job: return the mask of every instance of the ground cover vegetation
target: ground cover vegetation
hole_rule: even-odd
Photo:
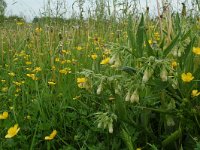
[[[160,16],[151,16],[147,6],[143,13],[138,10],[139,3],[135,1],[126,1],[122,2],[101,0],[97,1],[89,1],[94,9],[85,10],[84,0],[79,0],[74,3],[80,10],[69,19],[63,19],[59,8],[54,15],[48,10],[44,17],[36,17],[32,23],[28,23],[23,19],[19,17],[4,18],[0,25],[0,149],[32,149],[76,150],[74,149],[88,150],[126,150],[155,150],[159,149],[168,150],[200,150],[200,39],[199,1],[194,1],[191,10],[187,9],[187,5],[183,3],[181,11],[172,9],[171,4],[166,1],[157,4],[157,11]],[[57,6],[64,6],[59,0]],[[88,17],[83,17],[86,12]]]

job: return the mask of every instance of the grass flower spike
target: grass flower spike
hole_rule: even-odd
[[[57,134],[57,130],[53,130],[51,134],[49,136],[45,136],[45,140],[53,140]]]
[[[189,72],[187,73],[183,73],[181,76],[181,77],[184,83],[185,82],[190,82],[194,79],[193,75]]]
[[[19,133],[20,128],[18,128],[18,124],[13,125],[15,126],[9,128],[6,136],[4,137],[7,138],[11,138],[15,136],[16,134],[17,136],[18,131]]]

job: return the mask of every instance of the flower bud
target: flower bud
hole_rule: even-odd
[[[130,102],[132,103],[136,102],[137,104],[139,101],[139,95],[137,89],[133,92],[133,93],[130,98]]]
[[[152,76],[153,70],[149,68],[147,68],[144,72],[144,74],[142,80],[143,83],[146,83],[150,78]]]
[[[168,76],[167,78],[168,73],[165,67],[163,67],[160,73],[161,80],[163,81],[167,81],[167,80]]]
[[[131,96],[130,93],[130,91],[128,91],[127,95],[126,93],[125,101],[129,101]]]
[[[102,127],[102,124],[103,123],[99,122],[97,127],[100,128]]]
[[[114,54],[109,61],[110,64],[113,64],[115,62],[116,58],[116,54]]]
[[[118,94],[119,96],[121,89],[121,87],[118,83],[118,85],[115,89],[115,94]]]
[[[113,133],[113,124],[111,123],[108,124],[109,133]]]
[[[102,82],[98,87],[97,91],[97,95],[99,95],[102,91],[103,87],[102,86]]]

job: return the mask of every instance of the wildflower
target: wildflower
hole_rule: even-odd
[[[151,46],[152,42],[153,44],[152,40],[148,40],[148,42]]]
[[[33,63],[29,61],[28,61],[24,63],[27,65],[31,65]]]
[[[134,102],[138,103],[139,101],[139,96],[137,88],[133,93],[130,98],[130,102],[133,103]]]
[[[77,83],[84,83],[88,80],[86,78],[77,78]]]
[[[48,81],[48,84],[51,85],[55,85],[56,83],[52,81]]]
[[[127,94],[126,93],[125,101],[129,101],[131,97],[131,94],[129,90]]]
[[[86,88],[86,84],[87,80],[86,78],[77,78],[78,87],[81,88]]]
[[[20,21],[19,21],[15,23],[19,26],[20,26],[24,24],[24,22]]]
[[[42,28],[38,27],[35,29],[36,34],[37,33],[38,33],[42,32]]]
[[[82,48],[83,47],[79,46],[75,48],[79,51],[83,50],[82,49]]]
[[[193,47],[193,53],[197,54],[195,55],[200,55],[200,47]]]
[[[190,72],[186,73],[182,73],[181,77],[184,83],[185,82],[191,82],[194,78]]]
[[[61,60],[59,58],[55,58],[55,61],[58,62]]]
[[[160,34],[157,32],[154,33],[154,37],[158,42],[160,39]]]
[[[70,54],[70,51],[68,50],[63,50],[61,51],[62,53],[68,55],[66,54]]]
[[[15,126],[9,128],[6,136],[4,137],[7,138],[11,138],[15,136],[16,134],[17,136],[18,131],[19,133],[20,128],[18,128],[18,124],[13,125]]]
[[[32,118],[30,117],[32,116],[28,115],[27,114],[26,119],[30,120]]]
[[[163,81],[167,81],[167,75],[168,73],[165,67],[163,67],[160,73],[161,80]]]
[[[103,59],[100,64],[104,65],[109,63],[110,59],[108,56],[107,58]]]
[[[15,86],[20,86],[25,83],[25,81],[17,82],[18,81],[13,81],[13,84],[17,85]]]
[[[75,100],[76,100],[80,98],[82,96],[80,95],[78,96],[76,96],[72,99]]]
[[[17,93],[21,92],[21,90],[22,89],[18,88],[15,90]]]
[[[109,133],[113,133],[113,123],[111,121],[108,125],[108,127]]]
[[[34,75],[36,74],[26,74],[28,78],[29,77],[33,79],[31,80],[38,80],[38,78]]]
[[[45,140],[53,140],[57,134],[57,130],[53,130],[51,134],[49,136],[45,136]]]
[[[176,61],[172,61],[171,64],[172,69],[176,68],[178,64],[177,63]]]
[[[200,91],[199,93],[198,90],[192,90],[191,96],[194,97],[196,97],[200,95]]]
[[[144,72],[143,79],[142,77],[142,82],[145,83],[149,80],[153,73],[153,69],[147,68]]]
[[[0,114],[0,120],[3,120],[8,118],[8,112],[2,112],[4,113]]]
[[[57,67],[53,66],[51,68],[52,71],[56,70],[56,68]]]
[[[98,86],[97,93],[98,96],[102,91],[103,88],[102,83]]]
[[[92,54],[91,57],[94,61],[95,60],[97,59],[97,54]]]
[[[2,87],[1,91],[3,92],[7,92],[8,91],[8,87]]]
[[[40,67],[36,67],[32,72],[35,72],[36,73],[41,71],[42,69]]]
[[[9,74],[8,72],[8,75],[14,77],[15,75],[15,73],[14,72],[10,72]]]
[[[69,68],[65,68],[58,71],[62,74],[66,74],[65,75],[69,73],[71,73],[71,69]]]
[[[1,82],[4,83],[7,81],[3,79],[2,78]]]

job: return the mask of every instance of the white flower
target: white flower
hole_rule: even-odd
[[[163,67],[160,73],[160,78],[161,76],[162,81],[167,81],[168,76],[167,78],[168,73],[165,67]]]
[[[149,68],[147,68],[144,72],[143,79],[142,77],[142,82],[145,83],[149,80],[153,73],[153,70]]]
[[[129,101],[131,96],[130,93],[130,91],[128,91],[127,95],[126,93],[125,101]]]
[[[138,90],[136,89],[131,96],[130,101],[132,103],[136,102],[137,104],[139,101],[139,97]]]
[[[108,126],[109,133],[113,133],[113,124],[111,123],[109,123]]]
[[[97,95],[99,95],[102,91],[103,88],[101,83],[98,87],[97,91]]]

